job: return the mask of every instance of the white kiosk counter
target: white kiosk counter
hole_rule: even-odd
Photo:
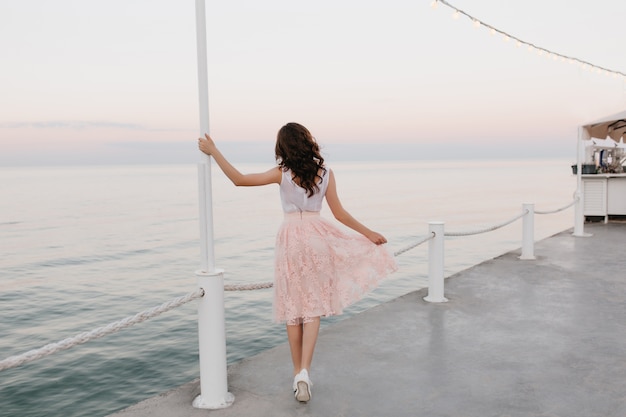
[[[619,174],[582,174],[583,200],[583,215],[586,217],[594,217],[599,216],[604,217],[604,221],[607,222],[609,216],[626,216],[626,174],[623,173]]]

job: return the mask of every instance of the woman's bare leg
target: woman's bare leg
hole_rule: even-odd
[[[300,355],[301,361],[299,365],[301,369],[306,369],[310,372],[315,347],[318,336],[320,325],[320,317],[315,317],[309,322],[303,324],[303,328],[301,340],[302,341],[301,346]]]
[[[302,323],[297,325],[287,325],[286,327],[289,344],[291,352],[292,359],[294,370],[294,376],[300,372],[301,368],[303,348],[303,327]]]

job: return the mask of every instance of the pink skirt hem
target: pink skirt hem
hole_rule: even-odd
[[[348,306],[359,300],[367,293],[379,285],[381,281],[398,268],[395,258],[385,245],[376,245],[360,234],[346,232],[322,217],[317,213],[306,212],[287,215],[277,234],[275,254],[274,305],[274,321],[279,322],[291,321],[305,318],[338,315]]]

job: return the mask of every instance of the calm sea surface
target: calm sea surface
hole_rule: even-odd
[[[37,168],[0,168],[0,360],[113,322],[196,290],[195,270],[199,268],[198,196],[197,167],[165,165]],[[524,160],[516,161],[443,161],[332,163],[343,205],[358,219],[386,235],[393,252],[426,236],[429,221],[444,221],[448,232],[477,230],[506,221],[520,213],[522,202],[535,203],[535,210],[553,210],[571,203],[576,184],[568,160]],[[110,335],[16,368],[0,372],[0,416],[101,417],[199,377],[196,302],[192,302],[156,318]],[[213,195],[216,266],[225,270],[225,283],[250,283],[272,280],[274,235],[282,218],[277,186],[237,189],[219,172],[213,172]],[[225,293],[228,361],[234,362],[286,341],[283,326],[271,323],[271,290]],[[445,239],[446,276],[521,246],[521,219],[496,231],[473,236]],[[351,307],[343,317],[324,320],[323,326],[427,285],[427,244],[399,256],[400,271],[362,301]],[[535,237],[537,241],[573,226],[573,207],[559,213],[535,216]],[[241,171],[252,172],[269,166],[239,165]],[[331,217],[327,207],[322,214]]]

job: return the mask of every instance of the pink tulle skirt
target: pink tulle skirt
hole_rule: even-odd
[[[332,223],[319,216],[317,212],[287,213],[277,235],[275,253],[274,309],[274,317],[277,322],[299,322],[303,319],[341,314],[343,309],[363,297],[366,293],[374,288],[389,274],[398,268],[394,257],[385,245],[376,245],[360,234],[344,232]]]

